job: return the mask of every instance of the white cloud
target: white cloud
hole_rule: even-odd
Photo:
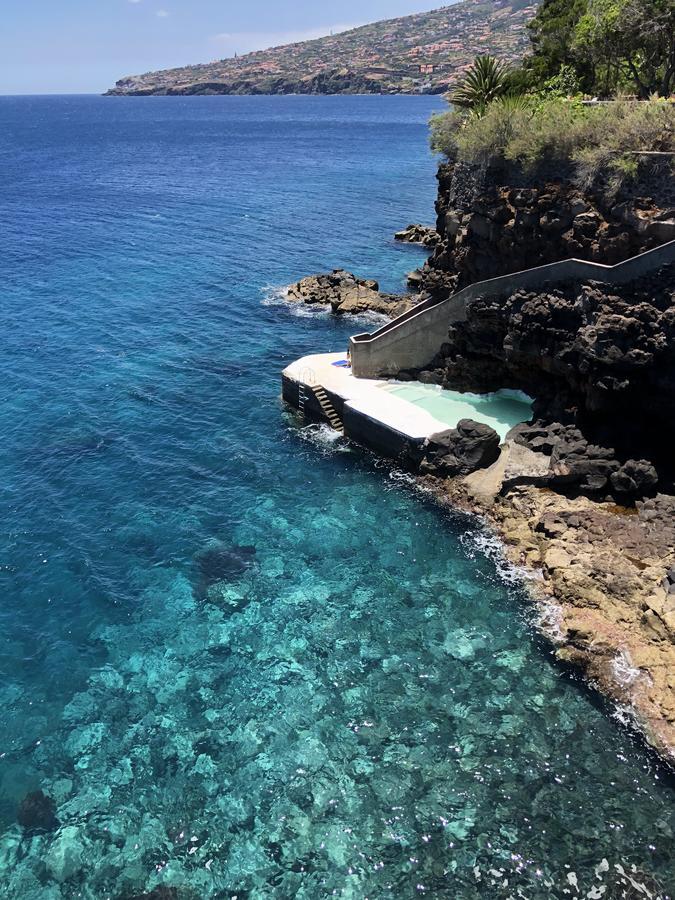
[[[165,18],[169,16],[169,12],[165,9],[161,9],[156,12],[156,16],[161,18]]]
[[[137,4],[141,2],[141,0],[128,0],[128,2],[133,4]]]
[[[364,23],[339,24],[327,25],[305,30],[270,32],[227,32],[213,35],[210,40],[219,46],[223,52],[237,52],[241,54],[256,50],[265,49],[276,46],[306,41],[350,30],[355,28]]]

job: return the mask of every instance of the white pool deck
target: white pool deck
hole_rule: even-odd
[[[383,389],[390,382],[353,377],[350,368],[339,367],[332,364],[345,359],[344,353],[331,353],[310,355],[297,360],[284,370],[284,376],[307,386],[321,385],[326,390],[342,398],[350,408],[368,418],[380,423],[406,437],[416,441],[423,440],[432,435],[447,430],[450,426],[414,404]]]

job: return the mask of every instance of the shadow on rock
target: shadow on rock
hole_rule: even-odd
[[[121,895],[117,900],[179,900],[180,896],[178,891],[175,887],[159,886],[148,892],[134,895],[128,894]]]
[[[231,582],[240,577],[254,565],[256,552],[256,548],[252,546],[229,545],[213,539],[195,557],[195,562],[197,569],[197,584],[195,590],[197,598],[201,600],[205,599],[211,586]]]
[[[59,826],[59,822],[56,816],[56,806],[54,800],[41,790],[27,794],[20,804],[17,813],[17,820],[20,826],[31,834],[54,831]]]

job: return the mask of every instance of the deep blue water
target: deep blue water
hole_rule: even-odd
[[[275,299],[275,290],[303,274],[342,265],[396,290],[423,257],[417,249],[393,245],[391,234],[410,221],[433,221],[434,161],[427,150],[426,120],[442,104],[436,98],[174,98],[114,99],[82,98],[0,98],[0,339],[2,343],[0,629],[0,897],[40,899],[130,897],[164,884],[191,889],[193,897],[493,898],[618,897],[621,873],[669,892],[675,883],[673,787],[629,731],[554,665],[538,639],[520,585],[500,566],[475,522],[439,513],[385,466],[317,431],[301,432],[279,402],[282,366],[308,351],[341,349],[354,325],[320,314],[299,315]],[[46,834],[28,834],[16,824],[17,806],[26,793],[39,788],[55,799],[58,828]]]

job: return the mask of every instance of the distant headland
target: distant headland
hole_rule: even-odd
[[[536,12],[539,0],[464,0],[437,10],[379,22],[314,40],[272,48],[214,62],[152,72],[120,79],[107,95],[183,95],[318,94],[443,93],[468,67],[476,54],[488,52],[505,62],[519,61],[528,46],[526,25]]]

